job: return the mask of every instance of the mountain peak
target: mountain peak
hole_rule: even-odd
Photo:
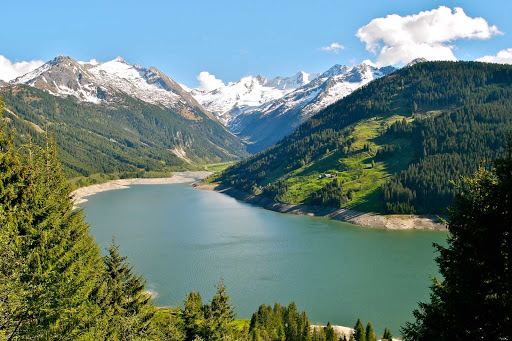
[[[413,60],[406,65],[406,67],[409,67],[419,63],[425,62],[429,61],[428,60],[422,57],[421,58],[417,58]]]
[[[120,56],[116,57],[116,58],[111,61],[113,62],[118,62],[128,64],[121,56]]]

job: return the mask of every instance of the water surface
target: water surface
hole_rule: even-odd
[[[378,335],[386,325],[396,335],[404,322],[412,319],[412,310],[417,307],[417,302],[428,298],[429,275],[437,275],[432,242],[444,243],[446,232],[412,231],[389,231],[367,228],[321,218],[281,214],[265,210],[236,200],[223,194],[193,189],[187,184],[139,185],[127,189],[104,192],[87,198],[88,202],[82,204],[93,234],[103,250],[111,241],[113,233],[122,253],[129,256],[129,261],[147,280],[149,289],[159,294],[155,301],[161,306],[181,303],[190,290],[199,291],[204,300],[209,300],[215,291],[214,286],[222,276],[240,318],[249,318],[261,303],[272,304],[276,301],[285,304],[295,300],[299,309],[305,309],[312,321],[352,326],[359,316],[364,321],[371,320]]]

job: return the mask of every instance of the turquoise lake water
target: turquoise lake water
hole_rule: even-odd
[[[88,202],[82,204],[92,232],[103,251],[110,244],[113,233],[121,251],[140,274],[146,278],[149,289],[158,295],[155,301],[161,306],[182,303],[186,294],[192,290],[200,292],[204,300],[209,300],[215,291],[214,286],[222,276],[240,318],[249,318],[261,303],[272,304],[277,301],[284,305],[294,300],[300,310],[306,310],[312,322],[326,323],[353,326],[359,316],[365,324],[369,319],[379,335],[388,326],[395,335],[399,335],[399,327],[412,318],[412,310],[417,307],[417,302],[428,298],[429,275],[437,275],[433,242],[444,244],[448,233],[433,231],[389,231],[367,228],[321,218],[280,214],[247,204],[220,193],[193,189],[189,184],[171,184],[167,185],[138,185],[127,189],[104,192],[88,197]]]

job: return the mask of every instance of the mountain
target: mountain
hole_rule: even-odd
[[[94,59],[88,62],[76,61],[69,57],[61,55],[31,72],[13,80],[11,84],[26,84],[44,90],[53,95],[61,97],[74,96],[80,101],[98,104],[103,102],[114,103],[118,100],[119,93],[123,93],[149,103],[171,108],[185,116],[194,117],[196,109],[208,114],[190,94],[183,90],[179,84],[154,67],[147,69],[137,64],[131,65],[120,57],[102,64]]]
[[[154,67],[148,69],[137,65],[131,65],[119,57],[109,62],[101,63],[95,60],[80,62],[65,56],[59,56],[35,70],[10,82],[8,86],[0,87],[0,93],[4,98],[7,110],[4,115],[14,127],[26,136],[30,134],[34,142],[43,143],[45,128],[51,133],[58,144],[67,173],[72,176],[100,173],[122,173],[137,174],[143,171],[165,171],[171,169],[195,168],[199,164],[235,160],[247,155],[245,148],[237,137],[230,132],[177,83]]]
[[[394,72],[396,69],[390,66],[381,68],[377,68],[368,64],[364,63],[353,67],[341,65],[335,65],[312,81],[279,98],[266,103],[256,108],[249,108],[228,122],[228,128],[248,143],[248,151],[257,152],[274,144],[290,133],[299,125],[323,109],[351,93],[362,86],[376,79]]]
[[[404,68],[372,82],[322,110],[275,145],[229,168],[217,177],[218,181],[250,193],[286,203],[305,204],[335,208],[352,208],[359,211],[385,213],[413,213],[445,215],[447,206],[452,202],[456,189],[451,182],[476,171],[484,159],[486,168],[490,166],[490,161],[501,155],[512,128],[512,66],[471,62],[422,62]]]
[[[243,77],[239,82],[231,82],[227,85],[222,85],[215,89],[207,91],[199,88],[191,90],[190,93],[202,106],[216,115],[224,124],[228,124],[231,119],[251,108],[257,107],[272,100],[280,98],[284,95],[308,83],[319,75],[317,74],[311,74],[301,71],[291,77],[278,77],[271,79],[266,78],[260,75],[255,77],[251,76]]]

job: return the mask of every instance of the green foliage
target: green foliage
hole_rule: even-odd
[[[57,156],[55,145],[50,142],[43,148],[30,144],[24,146],[24,154],[20,155],[17,149],[13,148],[12,139],[3,128],[0,132],[0,227],[0,240],[3,244],[0,289],[0,315],[1,320],[0,334],[7,339],[26,339],[37,340],[58,339],[63,335],[77,339],[90,334],[91,330],[100,320],[95,317],[101,312],[93,299],[95,289],[100,285],[102,267],[97,246],[88,233],[88,226],[83,222],[81,211],[74,211],[69,196],[70,191],[65,181]]]
[[[217,180],[248,192],[255,188],[262,188],[261,194],[286,203],[305,203],[392,213],[432,213],[444,215],[446,207],[454,198],[455,190],[449,181],[462,175],[467,176],[476,170],[482,159],[490,160],[499,156],[502,142],[512,127],[512,66],[469,62],[426,62],[402,69],[390,75],[374,81],[317,114],[276,145],[236,164],[217,176]],[[342,188],[318,176],[324,173],[337,173],[344,181]]]
[[[230,298],[226,293],[226,288],[222,279],[217,285],[217,293],[212,299],[211,304],[204,309],[205,313],[205,325],[203,338],[206,340],[216,341],[225,340],[234,340],[236,336],[236,329],[233,323],[236,317],[236,314],[233,307],[230,303]]]
[[[78,102],[71,97],[65,98],[56,97],[34,88],[22,85],[14,87],[3,87],[2,92],[9,110],[4,114],[10,119],[9,126],[18,130],[20,134],[16,138],[16,144],[21,144],[24,136],[30,135],[34,143],[43,146],[45,142],[45,130],[52,134],[57,144],[65,172],[68,177],[87,176],[98,173],[126,173],[132,178],[143,172],[154,171],[163,171],[167,172],[192,168],[196,169],[200,164],[235,160],[247,154],[240,141],[226,130],[221,124],[209,118],[202,112],[196,112],[193,119],[186,118],[176,111],[147,103],[127,96],[122,98],[124,105],[96,105]],[[183,148],[186,152],[186,156],[192,163],[180,158],[171,151],[176,148]]]
[[[382,341],[392,341],[393,336],[392,335],[391,331],[387,328],[385,328],[383,336]]]
[[[311,331],[309,320],[305,312],[299,313],[294,301],[287,307],[275,303],[273,309],[271,306],[261,305],[258,310],[252,315],[249,331],[250,340],[273,341],[284,340],[305,341],[316,340]]]
[[[131,274],[131,269],[118,254],[117,247],[113,245],[104,263],[100,257],[98,247],[89,233],[89,227],[83,220],[82,211],[73,209],[70,193],[61,165],[57,158],[56,145],[49,139],[43,147],[30,143],[15,149],[12,135],[7,135],[3,126],[0,130],[0,264],[0,338],[11,340],[62,340],[121,339],[125,340],[154,339],[156,332],[150,327],[154,309],[149,303],[149,298],[144,292],[144,282],[142,278]]]
[[[362,323],[360,319],[358,319],[355,326],[354,327],[354,335],[355,341],[366,341],[366,333]]]
[[[367,325],[365,334],[366,336],[366,341],[377,341],[376,336],[373,330],[373,328],[371,322],[368,322]]]
[[[226,288],[222,280],[216,285],[217,291],[209,304],[203,304],[200,293],[192,292],[187,295],[182,309],[174,309],[170,311],[168,318],[160,318],[157,329],[165,336],[164,340],[182,341],[205,340],[211,341],[220,340],[244,340],[247,335],[246,322],[241,325],[235,320],[236,314],[230,303],[230,299],[226,292]]]
[[[494,161],[494,168],[491,172],[482,167],[470,178],[463,178],[462,185],[458,187],[458,192],[455,203],[450,211],[448,247],[436,246],[440,254],[436,259],[440,272],[444,279],[442,282],[434,279],[431,287],[430,302],[419,303],[419,309],[414,311],[415,322],[406,324],[402,332],[406,340],[508,340],[512,338],[512,303],[510,289],[512,285],[512,200],[512,141],[508,147],[506,157]]]
[[[105,315],[109,317],[108,322],[108,330],[106,337],[110,339],[126,339],[130,337],[148,338],[155,332],[151,330],[152,321],[155,314],[155,309],[150,302],[151,297],[145,290],[145,282],[143,278],[137,275],[133,274],[133,269],[126,261],[126,257],[120,256],[119,249],[113,238],[112,243],[108,249],[108,253],[103,259],[106,268],[105,275],[106,288],[104,297],[101,298],[101,307]]]

